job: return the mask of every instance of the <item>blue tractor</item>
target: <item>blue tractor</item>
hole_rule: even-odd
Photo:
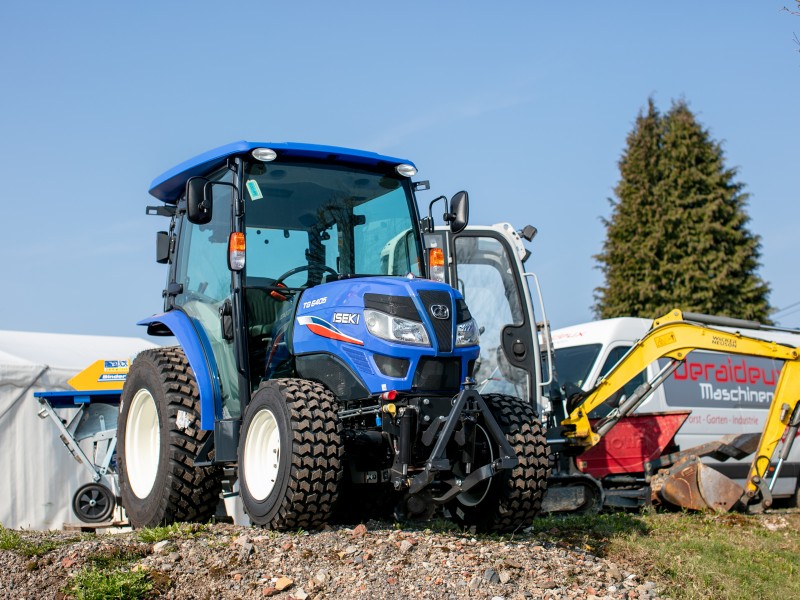
[[[420,220],[414,193],[428,184],[410,181],[417,169],[410,161],[358,150],[296,143],[252,143],[243,141],[216,148],[179,165],[155,179],[149,192],[164,203],[147,211],[169,218],[169,229],[158,233],[157,260],[169,265],[163,312],[141,321],[151,335],[175,336],[178,345],[143,352],[134,359],[121,396],[118,455],[122,504],[135,528],[180,521],[206,521],[214,516],[224,481],[237,480],[243,508],[253,523],[276,529],[317,529],[337,513],[364,520],[369,505],[390,507],[398,518],[426,518],[438,513],[464,525],[490,531],[508,531],[527,525],[539,511],[548,473],[547,446],[531,403],[501,394],[479,395],[470,379],[479,355],[479,329],[460,293],[432,276],[421,235],[434,227],[431,215]],[[467,226],[467,194],[459,191],[445,207],[444,219],[455,233]]]

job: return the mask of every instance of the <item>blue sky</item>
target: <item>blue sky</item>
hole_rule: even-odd
[[[469,190],[473,225],[507,221],[519,228],[529,223],[540,229],[528,267],[539,274],[552,325],[558,327],[591,319],[592,291],[603,282],[592,256],[600,250],[613,189],[619,177],[617,163],[634,120],[651,95],[662,110],[681,97],[723,146],[728,166],[736,166],[749,194],[750,230],[762,237],[761,276],[771,284],[770,304],[781,309],[800,301],[795,252],[799,237],[797,100],[800,96],[799,18],[782,11],[784,1],[567,2],[254,2],[56,2],[6,3],[0,28],[0,168],[2,215],[0,222],[0,329],[115,335],[145,335],[135,322],[160,310],[166,267],[155,263],[155,234],[167,221],[145,215],[150,182],[162,172],[197,153],[236,140],[307,142],[354,147],[412,159],[433,188],[419,199]],[[782,326],[800,326],[800,305],[777,315]]]

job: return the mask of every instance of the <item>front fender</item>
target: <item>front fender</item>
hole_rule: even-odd
[[[137,325],[148,325],[148,333],[156,335],[172,335],[176,337],[193,371],[200,396],[200,425],[202,430],[214,430],[215,421],[222,418],[222,399],[219,373],[209,340],[202,327],[193,319],[180,310],[176,309],[164,313],[152,316],[137,323]]]

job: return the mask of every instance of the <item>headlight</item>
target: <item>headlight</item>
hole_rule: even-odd
[[[457,325],[456,338],[455,346],[457,347],[473,345],[477,345],[479,342],[479,330],[475,320],[471,318],[471,319]]]
[[[383,312],[371,309],[365,309],[363,314],[368,331],[378,337],[390,341],[425,346],[430,346],[429,337],[422,323],[393,316]]]

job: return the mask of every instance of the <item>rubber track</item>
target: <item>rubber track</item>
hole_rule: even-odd
[[[208,522],[214,515],[220,498],[222,470],[217,467],[194,468],[194,461],[207,437],[214,432],[199,429],[200,419],[200,401],[194,375],[182,350],[177,346],[144,351],[139,356],[147,355],[159,372],[168,403],[169,441],[169,466],[164,493],[159,506],[159,513],[163,514],[162,524],[181,521]],[[179,410],[191,414],[191,425],[182,431],[175,426]]]
[[[337,415],[337,402],[332,393],[323,386],[315,382],[299,379],[277,379],[271,381],[277,384],[286,401],[293,425],[292,436],[291,468],[287,490],[277,514],[268,527],[275,529],[298,529],[313,530],[321,528],[330,517],[337,498],[343,471],[343,450],[342,427]]]
[[[483,397],[521,462],[507,476],[504,489],[500,492],[500,503],[494,510],[493,520],[489,524],[489,529],[500,532],[506,532],[530,525],[540,510],[549,475],[549,447],[543,434],[538,416],[529,403],[516,397],[497,394],[488,394]],[[486,507],[487,511],[494,507]]]

